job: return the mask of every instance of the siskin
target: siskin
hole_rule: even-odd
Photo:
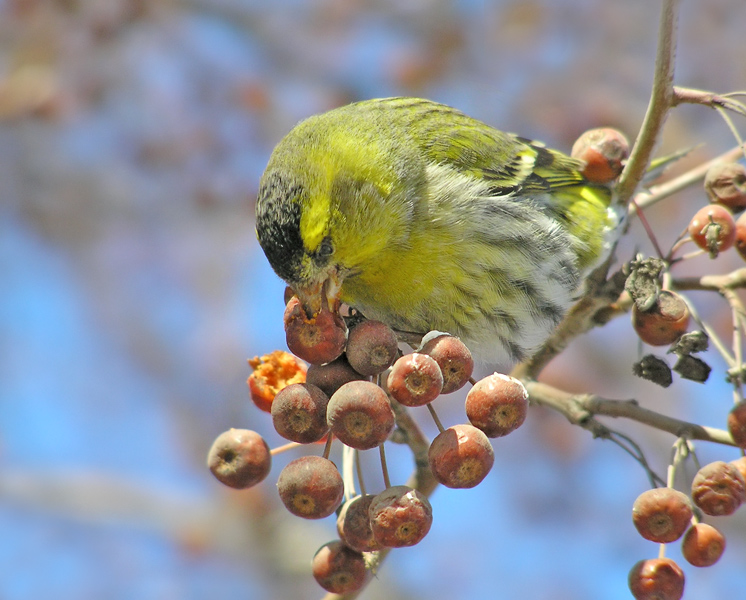
[[[354,103],[302,121],[277,145],[261,180],[256,209],[257,238],[275,272],[296,292],[309,317],[342,301],[369,318],[380,320],[397,330],[420,333],[436,330],[459,336],[483,361],[519,361],[530,355],[552,331],[578,293],[582,276],[604,256],[620,218],[612,208],[609,188],[590,183],[579,173],[582,163],[535,141],[503,133],[450,107],[419,98],[387,98]]]

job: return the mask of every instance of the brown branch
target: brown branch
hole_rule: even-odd
[[[672,106],[676,106],[683,103],[703,105],[714,109],[719,108],[731,111],[746,117],[746,112],[742,103],[730,97],[707,91],[675,86],[673,89],[673,95],[671,99]]]
[[[679,176],[663,183],[651,187],[647,190],[637,193],[635,197],[635,204],[642,209],[646,208],[692,185],[697,184],[703,180],[708,170],[715,164],[722,162],[732,162],[738,160],[746,150],[746,146],[737,146],[730,150],[693,168]],[[634,206],[630,204],[629,211],[630,216],[636,213]]]
[[[709,274],[699,277],[694,277],[676,278],[672,280],[672,288],[679,290],[689,290],[700,291],[704,290],[715,291],[721,293],[725,290],[731,290],[739,288],[746,288],[746,267],[732,271],[726,274],[718,275]]]
[[[587,429],[596,435],[603,432],[604,425],[595,419],[596,416],[605,416],[617,418],[626,418],[672,434],[687,439],[708,441],[725,445],[736,446],[728,431],[704,426],[667,416],[642,407],[634,400],[617,400],[607,399],[594,395],[575,395],[539,382],[525,382],[531,401],[551,408],[561,413],[572,423]]]
[[[630,157],[616,187],[617,201],[625,205],[634,194],[647,169],[667,114],[672,105],[674,67],[676,44],[678,0],[663,0],[654,75],[650,102],[640,132],[631,152]]]

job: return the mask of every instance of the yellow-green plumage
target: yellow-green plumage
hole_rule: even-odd
[[[414,98],[392,98],[355,103],[303,121],[277,145],[262,179],[257,204],[257,236],[272,266],[296,291],[315,289],[330,276],[341,283],[340,298],[370,318],[380,319],[397,329],[422,333],[435,329],[459,335],[483,359],[520,359],[537,347],[560,319],[577,291],[581,272],[593,265],[603,253],[606,235],[616,224],[609,207],[610,191],[587,183],[577,170],[579,162],[531,141],[500,132],[445,105]]]

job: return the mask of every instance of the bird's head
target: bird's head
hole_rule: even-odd
[[[295,170],[267,170],[261,181],[257,200],[256,215],[256,232],[258,240],[273,269],[294,290],[310,319],[323,309],[334,310],[338,307],[338,297],[344,274],[344,267],[339,262],[335,252],[335,241],[331,229],[332,213],[329,202],[322,199],[329,194],[320,194],[307,184],[308,179]]]

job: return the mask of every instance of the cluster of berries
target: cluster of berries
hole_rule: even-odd
[[[686,561],[697,567],[711,566],[719,560],[725,548],[725,539],[722,533],[711,525],[701,521],[701,513],[716,516],[731,515],[746,499],[746,456],[729,463],[718,461],[706,465],[699,470],[692,483],[691,497],[670,487],[651,489],[641,494],[634,503],[632,512],[633,522],[641,536],[648,540],[662,544],[670,543],[682,539],[682,554]],[[636,600],[679,600],[683,595],[685,579],[682,569],[671,558],[657,558],[638,561],[629,572],[629,587]]]
[[[324,590],[344,594],[361,588],[370,576],[368,553],[388,548],[411,546],[421,541],[430,529],[433,519],[431,506],[425,494],[407,485],[391,485],[383,459],[385,489],[377,494],[366,494],[364,482],[359,481],[360,493],[349,493],[355,482],[345,480],[329,457],[333,438],[356,452],[381,447],[391,436],[396,426],[396,411],[405,407],[427,407],[440,431],[429,446],[428,463],[435,480],[449,488],[471,488],[482,482],[495,462],[490,439],[506,435],[524,423],[528,406],[528,393],[517,379],[496,373],[476,382],[472,377],[474,363],[469,349],[456,337],[435,332],[425,337],[417,351],[403,355],[396,333],[382,322],[350,318],[350,329],[336,311],[326,309],[309,319],[296,297],[289,296],[284,318],[287,344],[294,354],[311,364],[307,366],[293,355],[279,351],[249,361],[254,370],[248,381],[252,398],[259,408],[270,413],[275,430],[292,444],[325,444],[322,455],[302,456],[285,465],[276,480],[280,499],[290,513],[306,519],[320,519],[336,513],[339,538],[320,547],[312,561],[312,573]],[[217,437],[208,455],[208,466],[219,481],[234,488],[244,488],[257,484],[269,475],[271,463],[272,452],[262,437],[254,431],[232,429]],[[469,422],[444,428],[431,404],[438,396],[460,390],[468,381],[473,384],[466,397],[465,410]]]

